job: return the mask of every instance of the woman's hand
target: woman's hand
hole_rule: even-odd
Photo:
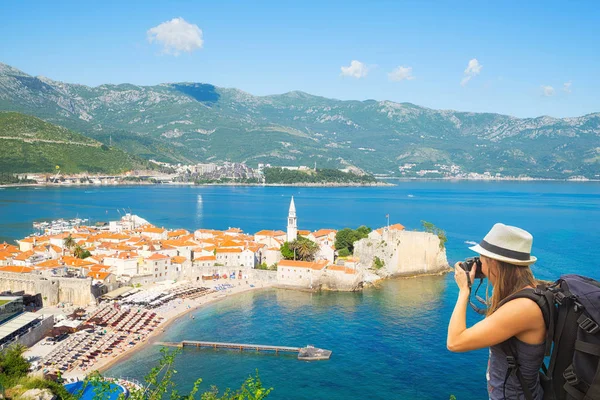
[[[461,291],[466,290],[464,291],[469,291],[469,287],[467,277],[467,272],[460,266],[461,262],[457,262],[454,267],[454,274],[455,280],[457,285]],[[475,278],[476,269],[474,265],[469,273],[470,277],[470,282],[473,283]]]

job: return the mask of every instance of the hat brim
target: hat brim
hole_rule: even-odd
[[[483,248],[478,244],[468,248],[471,250],[489,258],[519,266],[528,266],[536,262],[537,258],[531,255],[529,260],[519,260],[506,257],[493,253]]]

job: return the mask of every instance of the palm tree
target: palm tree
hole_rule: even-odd
[[[76,244],[74,252],[74,256],[77,258],[83,259],[88,257],[91,255],[90,252],[81,246]]]
[[[63,246],[67,248],[68,249],[70,249],[76,245],[76,243],[74,239],[70,233],[69,236],[64,239],[63,242]]]
[[[307,238],[303,237],[299,237],[290,244],[290,249],[294,251],[298,259],[304,261],[313,261],[315,256],[319,249],[319,245]]]

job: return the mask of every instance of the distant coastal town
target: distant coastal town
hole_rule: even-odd
[[[36,233],[10,244],[0,244],[0,349],[19,342],[30,348],[25,355],[32,360],[36,373],[46,375],[59,374],[70,379],[83,379],[90,371],[105,368],[131,349],[142,346],[150,336],[163,331],[168,323],[193,309],[237,293],[266,288],[285,288],[297,290],[331,290],[356,291],[385,277],[440,273],[448,269],[443,236],[436,230],[408,231],[400,224],[390,224],[373,230],[363,226],[355,230],[348,228],[340,231],[324,228],[313,231],[299,229],[295,202],[292,196],[287,212],[286,230],[262,230],[251,235],[233,227],[226,230],[198,229],[193,232],[182,229],[167,229],[153,225],[138,215],[126,214],[118,220],[88,225],[83,219],[35,222],[33,228]]]
[[[36,173],[0,174],[0,186],[16,186],[29,185],[40,186],[139,185],[165,184],[178,185],[239,185],[262,186],[325,186],[329,187],[344,186],[390,186],[394,180],[465,180],[488,181],[518,181],[561,180],[566,179],[539,178],[523,175],[515,176],[486,172],[480,173],[463,171],[458,165],[435,164],[429,169],[418,168],[415,163],[408,163],[398,166],[398,175],[372,175],[359,168],[351,166],[341,169],[317,169],[316,165],[312,167],[304,166],[276,166],[260,163],[254,169],[243,163],[228,162],[220,163],[174,164],[151,160],[148,162],[155,168],[144,170],[134,170],[120,174],[64,173],[58,165],[54,173]],[[569,181],[580,182],[595,181],[584,176],[574,175],[565,180]]]
[[[272,166],[268,164],[258,164],[258,168],[252,168],[243,163],[226,162],[219,164],[214,163],[183,165],[179,164],[172,164],[152,160],[148,163],[153,168],[144,170],[134,170],[119,174],[93,174],[85,172],[67,173],[58,165],[53,173],[0,174],[0,185],[10,186],[29,185],[61,186],[84,185],[129,185],[142,184],[215,185],[249,185],[272,186],[386,186],[391,184],[379,181],[373,176],[358,168],[352,167],[341,169],[317,169],[316,165],[312,168],[305,166]]]

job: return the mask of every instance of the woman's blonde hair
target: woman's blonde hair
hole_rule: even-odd
[[[497,310],[499,304],[502,300],[528,286],[536,287],[537,282],[533,275],[529,266],[518,266],[486,257],[490,265],[488,274],[494,274],[494,286],[490,304],[489,304],[486,315],[488,316]]]

